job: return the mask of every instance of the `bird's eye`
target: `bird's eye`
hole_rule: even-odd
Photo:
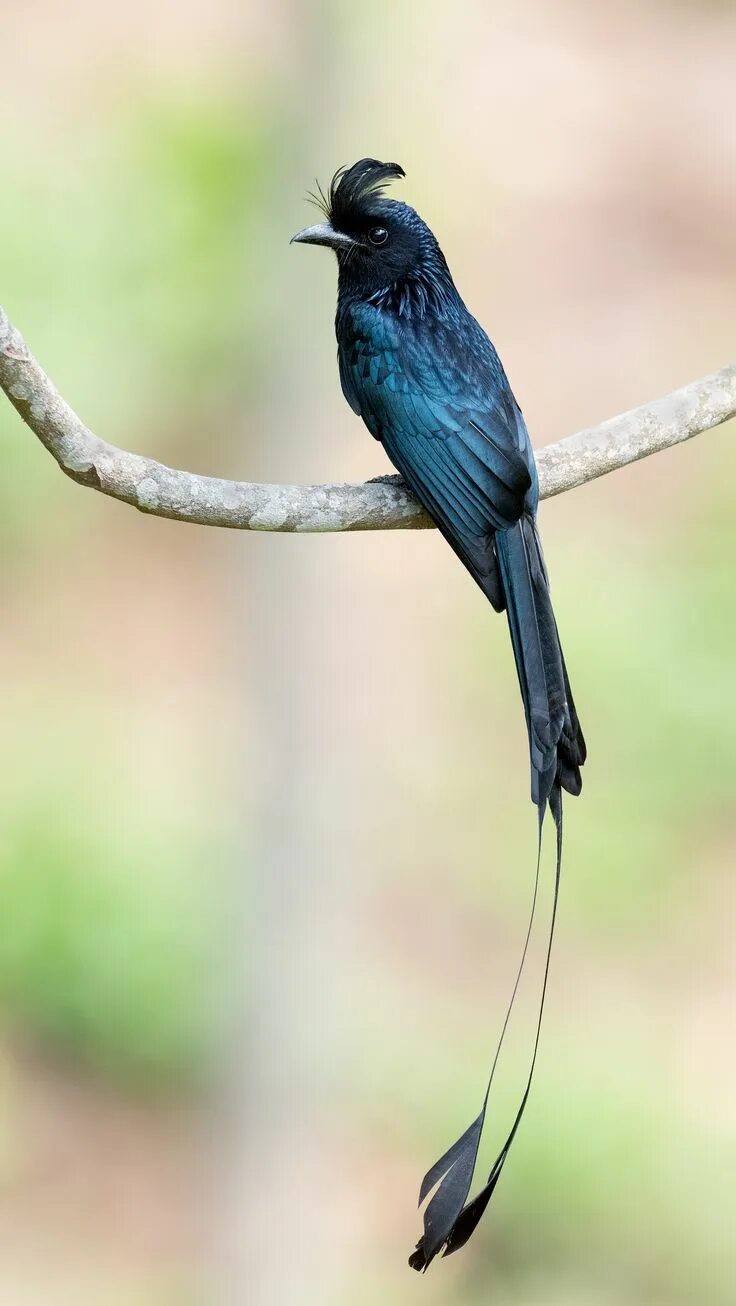
[[[377,226],[370,229],[368,233],[368,240],[375,246],[382,246],[388,241],[388,233],[387,229],[381,226]]]

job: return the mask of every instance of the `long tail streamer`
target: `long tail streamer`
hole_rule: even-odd
[[[555,822],[557,841],[554,894],[543,981],[531,1062],[525,1089],[510,1132],[492,1167],[486,1183],[473,1199],[468,1201],[493,1080],[528,953],[538,899],[544,808],[540,809],[537,863],[531,912],[520,963],[492,1066],[480,1114],[461,1136],[427,1172],[420,1189],[419,1206],[436,1189],[424,1212],[424,1232],[408,1262],[417,1271],[426,1271],[437,1254],[449,1255],[458,1250],[469,1240],[491,1200],[527,1105],[538,1054],[556,920],[562,861],[562,804],[560,788],[555,784],[549,797],[549,806]]]

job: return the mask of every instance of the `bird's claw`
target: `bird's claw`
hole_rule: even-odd
[[[398,486],[405,484],[402,476],[396,473],[391,474],[383,474],[369,479],[368,484],[388,484]]]

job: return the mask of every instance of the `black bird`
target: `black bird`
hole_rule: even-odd
[[[341,385],[348,403],[363,420],[497,612],[506,611],[528,730],[531,766],[531,796],[538,809],[540,851],[543,819],[549,805],[557,828],[557,868],[545,971],[530,1069],[516,1118],[482,1190],[468,1201],[491,1084],[529,944],[539,879],[538,855],[532,911],[520,966],[479,1116],[425,1176],[420,1192],[420,1206],[435,1189],[424,1213],[424,1232],[409,1262],[416,1269],[425,1271],[438,1252],[452,1253],[467,1242],[490,1201],[528,1100],[538,1047],[559,888],[562,839],[562,790],[579,795],[586,748],[573,702],[551,602],[547,574],[536,524],[539,490],[534,454],[526,427],[495,348],[460,297],[436,238],[411,206],[384,197],[385,183],[405,175],[399,164],[364,159],[335,173],[327,195],[314,196],[327,221],[299,232],[292,240],[334,249],[338,264],[337,342]]]

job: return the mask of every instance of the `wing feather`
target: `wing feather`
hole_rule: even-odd
[[[342,388],[351,406],[363,418],[372,434],[383,443],[387,454],[437,524],[440,530],[497,609],[505,606],[493,544],[494,532],[512,527],[536,492],[536,474],[528,433],[492,346],[482,331],[478,351],[457,356],[453,334],[446,332],[415,339],[377,310],[362,305],[349,323],[341,321],[339,359]]]

